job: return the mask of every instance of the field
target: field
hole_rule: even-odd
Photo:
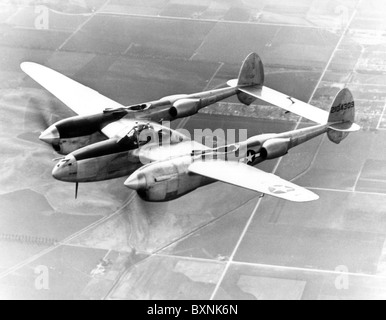
[[[193,5],[185,0],[142,1],[90,0],[73,3],[53,0],[45,7],[38,9],[32,0],[0,6],[0,147],[0,298],[31,299],[361,299],[386,299],[386,45],[384,15],[386,7],[382,0],[278,1],[244,1],[233,7],[229,1],[201,0]],[[80,184],[78,201],[74,199],[74,185],[55,181],[51,176],[55,152],[38,140],[39,133],[49,124],[72,114],[64,105],[22,73],[19,64],[24,61],[38,62],[61,72],[126,105],[158,99],[171,94],[190,93],[223,86],[227,80],[237,77],[242,60],[253,50],[260,55],[265,65],[266,85],[327,110],[337,92],[345,86],[352,90],[356,100],[357,120],[363,129],[336,146],[323,136],[294,149],[284,158],[264,163],[259,167],[312,190],[320,196],[320,201],[306,204],[293,204],[220,183],[201,188],[175,201],[159,204],[147,203],[123,186],[124,178],[98,183]],[[247,129],[249,137],[260,133],[281,132],[307,126],[311,123],[293,115],[286,115],[276,108],[256,103],[247,108],[233,98],[207,108],[197,115],[172,125],[189,129]],[[47,266],[49,273],[49,289],[38,290],[35,285],[38,266]],[[343,273],[348,276],[349,286],[342,289],[336,283]],[[39,24],[39,12],[47,12],[48,24]]]

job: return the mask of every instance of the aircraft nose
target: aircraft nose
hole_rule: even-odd
[[[70,154],[56,164],[52,171],[52,176],[56,179],[61,181],[70,182],[77,182],[77,164],[75,158]]]
[[[39,137],[40,140],[45,142],[49,144],[53,144],[57,142],[58,141],[60,137],[57,127],[54,125],[52,125],[43,132]]]
[[[68,167],[63,166],[62,163],[59,162],[53,169],[52,172],[52,176],[56,179],[61,181],[65,180],[66,177],[68,177],[69,173]]]
[[[140,190],[146,189],[147,184],[146,181],[145,175],[134,172],[124,183],[125,186],[133,190],[139,191]]]

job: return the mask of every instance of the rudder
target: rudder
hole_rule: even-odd
[[[330,112],[328,120],[329,128],[327,133],[329,140],[337,144],[344,140],[348,136],[350,132],[358,131],[360,127],[354,123],[355,119],[355,102],[352,94],[349,89],[345,88],[339,92],[335,98],[330,110]]]
[[[237,86],[247,86],[264,85],[264,69],[262,61],[260,57],[255,53],[250,53],[243,62],[242,66],[239,73]]]
[[[250,53],[244,61],[240,70],[237,82],[237,87],[250,86],[263,86],[265,77],[264,72],[264,67],[261,58],[255,53]],[[240,102],[246,105],[250,105],[252,103],[257,99],[248,94],[240,91],[237,95]]]

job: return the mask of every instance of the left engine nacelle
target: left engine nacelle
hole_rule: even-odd
[[[287,154],[290,147],[290,139],[274,138],[275,139],[270,139],[263,143],[262,147],[260,151],[261,157],[266,160],[269,160],[281,157]]]
[[[106,140],[106,137],[102,134],[98,132],[95,132],[95,133],[88,135],[78,137],[70,138],[62,138],[57,140],[57,142],[51,143],[52,146],[54,150],[58,153],[62,155],[67,155],[77,150],[93,144],[99,142]]]
[[[72,152],[89,144],[97,142],[105,139],[105,137],[99,133],[102,127],[127,115],[127,110],[117,110],[115,111],[109,111],[99,114],[84,116],[76,116],[61,120],[55,123],[48,128],[40,135],[39,139],[53,146],[56,151],[61,154],[67,154]]]
[[[173,103],[173,105],[169,110],[171,117],[176,119],[179,118],[190,116],[195,114],[198,112],[201,100],[199,99],[180,99]]]

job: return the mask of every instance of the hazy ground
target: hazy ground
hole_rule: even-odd
[[[385,4],[379,0],[312,1],[308,0],[274,1],[198,1],[193,5],[188,1],[118,1],[53,1],[45,8],[32,1],[18,1],[19,5],[0,4],[0,236],[0,298],[81,299],[267,299],[386,298],[386,115],[386,25],[384,21]],[[337,91],[346,86],[353,91],[357,104],[357,122],[364,128],[338,146],[321,137],[299,147],[281,160],[265,163],[260,167],[311,189],[320,195],[320,201],[308,204],[295,204],[266,197],[260,200],[258,194],[220,183],[200,189],[178,200],[161,204],[145,203],[123,185],[124,178],[106,182],[81,184],[79,200],[74,200],[74,185],[55,181],[50,175],[56,153],[38,140],[39,132],[50,124],[73,113],[23,74],[18,65],[23,61],[34,61],[51,67],[126,105],[147,101],[171,94],[195,92],[220,86],[237,75],[242,60],[253,50],[260,55],[265,64],[266,85],[327,110]],[[280,132],[307,125],[294,115],[284,115],[279,109],[255,104],[250,107],[241,106],[234,98],[207,109],[179,125],[191,130],[204,128],[247,129],[249,135],[267,132]],[[37,266],[46,266],[49,271],[49,290],[37,290],[35,284]],[[336,285],[343,269],[348,273],[349,287],[341,291]]]

